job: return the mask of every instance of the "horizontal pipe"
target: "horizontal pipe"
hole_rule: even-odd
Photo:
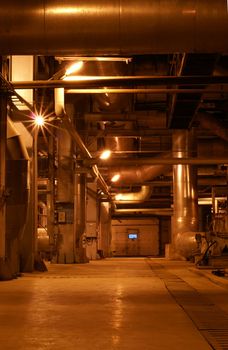
[[[149,111],[145,112],[120,113],[85,113],[83,117],[85,121],[95,122],[104,121],[122,121],[126,122],[131,121],[138,121],[136,120],[145,121],[152,120],[153,122],[153,127],[162,128],[162,127],[166,127],[166,119],[167,117],[165,112],[161,111]]]
[[[0,23],[0,39],[1,55],[16,54],[71,55],[113,55],[121,55],[186,52],[197,52],[201,53],[216,52],[228,52],[228,45],[227,34],[228,30],[227,11],[227,1],[195,0],[182,1],[172,0],[122,0],[77,0],[38,0],[34,1],[28,0],[10,0],[1,2],[0,9],[2,19]]]
[[[188,85],[197,85],[220,84],[228,84],[228,76],[222,76],[76,76],[74,80],[47,80],[25,81],[11,81],[10,83],[14,89],[20,89],[43,88],[54,88],[63,87],[69,89],[77,89],[94,88],[110,86],[127,86],[138,85],[136,86],[145,85]]]
[[[84,160],[84,165],[89,166],[96,164],[99,166],[106,167],[112,167],[123,166],[123,164],[125,168],[130,166],[143,165],[169,165],[184,164],[201,165],[220,164],[227,165],[228,163],[228,157],[224,158],[222,157],[212,158],[206,157],[208,158],[171,158],[173,157],[167,158],[159,158],[153,157],[155,158],[130,159],[122,158],[117,158],[110,160],[92,159],[88,160]]]
[[[123,214],[127,215],[128,214],[150,214],[160,216],[170,216],[173,214],[173,210],[169,208],[159,208],[161,209],[153,208],[139,208],[131,209],[133,208],[129,208],[127,209],[117,209],[114,211],[114,215]]]
[[[118,203],[120,204],[134,203],[138,203],[144,201],[148,199],[152,193],[152,188],[149,186],[142,186],[140,190],[137,192],[122,193],[118,193],[115,197],[114,201],[117,205]]]
[[[162,88],[157,89],[149,88],[116,88],[118,89],[112,88],[107,88],[105,89],[105,93],[112,94],[141,94],[139,93],[148,94],[175,94],[179,93],[184,94],[199,94],[208,93],[206,94],[224,93],[225,92],[223,86],[218,87],[220,88],[207,90],[203,89],[190,89]],[[66,93],[73,94],[104,94],[104,89],[93,89],[90,88],[86,89],[70,89],[66,90]]]

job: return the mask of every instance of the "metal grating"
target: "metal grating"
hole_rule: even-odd
[[[218,350],[228,350],[228,330],[212,330],[208,331],[202,331],[201,333],[212,347],[213,349]]]
[[[147,260],[150,267],[157,277],[159,277],[164,283],[168,291],[189,317],[210,345],[215,350],[228,350],[228,314],[223,311],[204,296],[179,277],[167,271],[164,267],[157,264],[153,264],[151,261]]]

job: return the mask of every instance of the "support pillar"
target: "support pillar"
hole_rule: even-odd
[[[88,260],[86,256],[86,250],[83,239],[85,238],[86,226],[86,175],[84,174],[76,174],[75,177],[75,198],[74,203],[75,213],[74,217],[75,227],[75,246],[76,262],[79,263],[83,263],[88,262]]]
[[[174,209],[172,221],[172,252],[171,254],[173,258],[186,259],[190,258],[196,248],[195,238],[195,234],[198,230],[198,209],[197,186],[197,170],[195,166],[178,164],[173,166],[173,192],[174,200],[173,198]],[[187,130],[173,130],[173,157],[183,158],[196,156],[196,152],[194,138],[194,130],[189,131]]]
[[[72,143],[71,139],[66,131],[61,129],[57,131],[58,141],[58,157],[57,180],[57,186],[56,203],[55,203],[57,215],[58,243],[57,263],[75,263],[74,235],[73,213],[74,211],[74,198],[73,189],[74,177],[73,156]]]
[[[6,155],[7,121],[7,93],[1,90],[0,95],[0,280],[8,280],[12,278],[12,274],[11,274],[7,260],[6,253],[6,190],[5,185],[6,187]]]

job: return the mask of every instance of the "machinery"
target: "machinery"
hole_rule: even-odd
[[[196,239],[200,253],[198,257],[196,262],[197,266],[205,266],[219,268],[224,268],[228,267],[228,214],[227,197],[228,191],[227,187],[216,187],[212,189],[212,213],[211,218],[208,222],[207,229],[204,234],[196,234]]]

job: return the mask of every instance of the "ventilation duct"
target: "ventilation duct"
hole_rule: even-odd
[[[172,227],[172,244],[174,248],[174,257],[180,258],[187,258],[191,256],[196,247],[194,238],[195,234],[198,230],[198,209],[197,186],[197,170],[194,166],[187,164],[185,165],[181,164],[173,165],[173,203],[174,207]],[[173,156],[180,158],[196,156],[194,130],[189,131],[187,130],[175,130],[173,133]]]
[[[164,174],[168,173],[171,169],[172,168],[168,165],[146,165],[142,166],[136,165],[137,166],[133,166],[113,168],[109,175],[111,179],[115,174],[119,174],[120,176],[119,180],[117,182],[118,185],[133,184],[141,184],[163,174]],[[169,153],[164,154],[160,157],[165,158],[166,158],[170,157],[170,153]],[[137,159],[136,158],[135,163],[137,163]]]
[[[121,193],[116,195],[115,199],[115,203],[117,204],[124,203],[122,204],[127,204],[138,203],[147,200],[150,196],[152,192],[152,190],[150,186],[142,186],[140,190],[136,192],[126,193]]]
[[[0,46],[2,55],[14,54],[75,55],[76,51],[78,55],[121,54],[142,54],[159,53],[194,52],[206,53],[211,52],[228,52],[227,34],[228,30],[227,11],[227,0],[210,1],[212,0],[191,0],[187,1],[165,0],[144,0],[140,1],[134,0],[102,0],[98,1],[74,0],[59,1],[53,0],[39,0],[33,1],[25,0],[21,3],[17,0],[1,1],[0,8],[2,19],[0,26]]]

